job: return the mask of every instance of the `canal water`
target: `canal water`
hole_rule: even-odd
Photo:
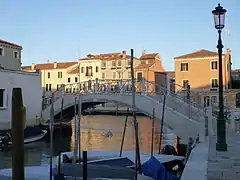
[[[125,116],[97,115],[89,115],[87,116],[83,116],[81,123],[82,128],[81,129],[81,149],[86,150],[119,150],[121,142],[124,124],[125,120]],[[25,145],[25,166],[35,166],[49,163],[50,143],[48,139],[47,139],[34,143]],[[139,134],[140,148],[141,152],[150,152],[151,148],[152,122],[150,118],[143,116],[136,116],[139,123]],[[63,132],[55,135],[53,144],[54,148],[54,156],[58,156],[59,152],[73,151],[74,137],[74,120],[72,120],[72,126],[73,128],[72,133],[67,133],[69,134]],[[132,123],[132,119],[131,115],[128,119],[124,145],[124,150],[135,150],[135,140],[134,131]],[[0,153],[0,168],[7,168],[11,167],[12,160],[11,155],[11,149]],[[164,127],[163,130],[164,132],[163,137],[162,144],[175,144],[175,135],[168,129]],[[158,147],[160,136],[160,126],[158,121],[155,121],[154,136],[154,151],[158,153],[159,145]],[[112,137],[106,137],[105,134],[110,128],[113,135]],[[53,160],[56,161],[56,158]]]

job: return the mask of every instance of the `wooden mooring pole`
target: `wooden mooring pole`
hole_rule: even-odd
[[[135,158],[135,179],[137,179],[137,172],[140,172],[141,174],[141,168],[140,151],[139,143],[138,130],[138,123],[136,119],[136,115],[135,98],[136,91],[135,86],[134,69],[134,51],[135,50],[131,49],[131,73],[132,89],[132,101],[133,117],[135,133],[135,141],[136,145]]]
[[[123,148],[125,136],[127,123],[128,119],[129,112],[129,108],[127,108],[126,116],[125,121],[123,133],[121,144],[120,151],[120,155],[119,155],[121,158],[122,154]]]
[[[23,107],[22,92],[21,88],[13,88],[12,95],[12,144],[12,179],[15,180],[23,180],[25,179],[24,168],[24,115],[23,111],[24,109]]]
[[[163,132],[164,118],[165,112],[166,98],[166,94],[164,94],[163,106],[162,113],[161,127],[159,128],[161,128],[160,131],[159,148],[158,154],[159,153],[160,155],[161,151],[162,142]]]
[[[155,112],[155,108],[153,108],[152,122],[152,131],[151,144],[151,158],[153,155],[153,153],[154,149],[153,151],[154,147],[154,126]]]

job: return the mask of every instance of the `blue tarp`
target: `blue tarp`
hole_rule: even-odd
[[[168,173],[165,168],[155,157],[151,157],[149,160],[142,165],[142,173],[146,176],[148,176],[154,179],[155,180],[180,180],[177,177]]]

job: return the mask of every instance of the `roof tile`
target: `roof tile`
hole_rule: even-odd
[[[0,39],[0,43],[8,44],[9,45],[21,48],[23,47],[19,45],[11,42]]]
[[[214,57],[218,56],[218,53],[216,52],[214,52],[206,50],[202,49],[204,50],[200,50],[195,52],[180,56],[173,58],[176,59],[186,59],[199,58],[210,57]]]
[[[152,53],[150,54],[145,54],[143,55],[138,59],[142,60],[151,59],[155,59],[158,54],[159,53]]]
[[[149,68],[155,63],[150,63],[152,64],[139,64],[139,65],[134,68],[136,69],[144,69]]]
[[[58,69],[63,69],[67,68],[76,64],[78,64],[78,62],[59,62],[61,63],[57,63],[57,67],[55,69],[54,67],[54,63],[39,64],[35,64],[34,66],[34,70],[38,70],[37,69],[41,70],[45,70]],[[32,70],[31,67],[33,66],[25,66],[21,68],[24,70]]]

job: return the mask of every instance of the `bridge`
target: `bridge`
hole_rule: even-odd
[[[194,98],[194,93],[190,91],[187,92],[190,96],[186,96],[186,91],[183,88],[181,92],[173,92],[167,89],[167,87],[160,83],[147,81],[143,79],[142,81],[135,81],[135,90],[136,94],[135,98],[136,106],[136,110],[141,112],[149,116],[152,116],[153,108],[155,108],[155,118],[161,121],[162,117],[164,96],[166,96],[166,101],[164,122],[177,136],[181,137],[183,141],[187,141],[188,137],[196,137],[197,135],[204,136],[206,112],[204,107],[198,104]],[[132,85],[131,80],[97,80],[64,85],[60,90],[54,92],[53,95],[54,115],[60,114],[62,108],[63,110],[74,106],[75,102],[75,97],[81,97],[82,104],[87,103],[96,103],[114,102],[123,104],[129,107],[132,107]],[[50,120],[50,104],[42,111],[42,121],[46,122]],[[63,106],[62,103],[62,97],[63,99]]]

